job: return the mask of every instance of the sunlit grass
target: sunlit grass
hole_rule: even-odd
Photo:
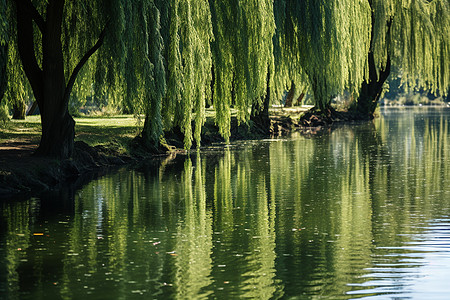
[[[0,128],[0,143],[11,142],[26,141],[34,143],[38,143],[41,133],[40,116],[31,116],[24,120],[11,120],[7,122],[4,126]]]
[[[98,117],[87,117],[75,118],[76,126],[76,134],[75,141],[83,141],[92,146],[103,145],[108,146],[108,148],[113,148],[122,152],[127,152],[128,150],[129,141],[138,135],[141,128],[142,128],[143,122],[138,120],[137,118],[131,115],[116,115],[118,116]]]
[[[137,135],[143,123],[137,121],[139,120],[132,115],[116,115],[118,116],[98,117],[88,117],[74,118],[76,123],[75,131],[76,133],[75,141],[83,141],[92,146],[101,145],[113,145],[117,148],[125,148],[129,141]],[[41,125],[40,116],[29,116],[24,120],[10,120],[0,131],[0,143],[23,142],[38,143],[41,135]]]
[[[142,128],[143,124],[144,118],[138,118],[132,115],[115,115],[111,116],[87,116],[74,118],[76,123],[75,132],[75,141],[83,141],[92,146],[103,145],[126,152],[130,140],[137,136]],[[0,127],[0,144],[21,142],[38,144],[41,134],[41,123],[40,116],[29,116],[24,120],[10,120],[2,127]],[[309,107],[284,108],[274,107],[269,112],[275,116],[298,116],[299,112],[306,111]],[[215,114],[214,108],[206,108],[206,116],[209,122],[214,122]],[[230,114],[236,117],[236,110],[232,109]]]

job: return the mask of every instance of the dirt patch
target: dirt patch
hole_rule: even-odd
[[[109,167],[124,165],[133,161],[132,157],[113,152],[109,149],[106,151],[100,147],[92,147],[83,142],[75,142],[74,156],[70,159],[62,160],[34,156],[34,152],[37,147],[36,144],[24,142],[13,142],[0,145],[0,199],[19,197],[35,194],[48,189],[57,187],[60,184],[74,179],[84,174]]]

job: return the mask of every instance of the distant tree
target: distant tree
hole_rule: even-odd
[[[304,70],[300,61],[298,39],[294,32],[298,29],[296,23],[295,13],[290,7],[288,1],[284,0],[276,0],[274,3],[274,16],[276,28],[275,35],[273,39],[274,49],[275,72],[274,77],[274,95],[275,99],[282,99],[286,90],[289,91],[286,97],[285,107],[289,107],[295,104],[295,100],[299,98],[303,98],[302,94],[305,92],[309,84],[309,80]]]
[[[371,42],[367,58],[368,72],[362,85],[356,107],[361,114],[371,116],[382,93],[384,83],[390,73],[392,64],[401,70],[403,84],[408,90],[408,86],[430,90],[435,93],[439,90],[447,91],[450,84],[450,2],[446,0],[435,0],[431,1],[425,0],[404,1],[394,0],[368,0],[371,7]]]
[[[286,0],[275,0],[275,6],[283,10],[286,19],[281,27],[281,39],[288,41],[287,46],[293,54],[298,56],[302,70],[306,73],[313,93],[315,106],[321,110],[326,110],[330,107],[333,96],[347,90],[354,95],[357,100],[355,107],[361,115],[372,116],[382,92],[383,85],[390,73],[391,65],[394,65],[402,71],[404,84],[426,86],[434,90],[448,90],[450,78],[450,51],[450,5],[448,0],[414,0],[410,1],[392,0],[361,0],[357,1],[343,0],[308,0],[304,1]]]

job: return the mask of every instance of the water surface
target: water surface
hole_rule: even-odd
[[[371,123],[344,127],[307,138],[298,134],[282,139],[241,142],[164,162],[160,165],[148,165],[135,170],[123,170],[93,181],[78,190],[70,187],[21,202],[0,204],[0,299],[231,299],[240,298],[263,299],[448,299],[450,270],[450,154],[449,109],[386,109],[381,111],[382,116]]]

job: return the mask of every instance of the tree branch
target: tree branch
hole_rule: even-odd
[[[33,17],[31,12],[28,6],[32,5],[30,1],[22,1],[16,0],[17,12],[17,39],[19,54],[22,62],[23,68],[33,90],[34,95],[38,103],[41,104],[43,96],[42,71],[37,62],[36,55],[34,49],[34,40],[32,23]]]
[[[39,13],[35,7],[31,2],[32,1],[26,0],[28,1],[20,1],[23,2],[24,7],[30,15],[35,22],[41,32],[42,33],[43,33],[45,29],[45,22],[43,18]]]
[[[387,79],[390,74],[391,66],[391,60],[390,56],[391,46],[391,35],[390,37],[391,28],[393,20],[393,17],[390,17],[386,24],[387,28],[386,37],[387,57],[386,66],[380,72],[380,76],[379,81],[382,86]]]
[[[81,69],[92,55],[100,48],[104,41],[104,38],[106,34],[106,30],[108,26],[109,22],[110,21],[108,21],[101,33],[98,40],[94,46],[88,51],[86,53],[74,69],[67,84],[64,94],[64,104],[67,104],[69,100],[69,97],[78,74]]]

